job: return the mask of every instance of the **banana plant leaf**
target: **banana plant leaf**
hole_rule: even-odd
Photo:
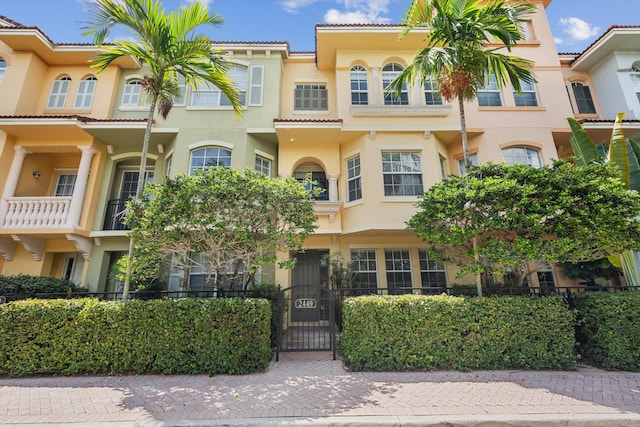
[[[607,158],[607,163],[611,165],[616,165],[620,179],[621,179],[627,188],[631,188],[630,157],[627,142],[622,129],[622,121],[626,113],[618,113],[616,117],[611,136]]]
[[[576,164],[584,166],[594,162],[599,162],[603,161],[603,157],[599,154],[595,143],[588,137],[587,133],[578,121],[574,118],[567,118],[572,131],[572,134],[569,139],[574,153]]]

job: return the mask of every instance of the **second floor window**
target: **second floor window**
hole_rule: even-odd
[[[320,111],[328,110],[328,93],[326,85],[320,84],[299,84],[295,86],[294,103],[294,109],[297,110],[322,110]]]
[[[271,176],[271,160],[265,157],[256,154],[255,157],[255,170],[262,173],[267,176]]]
[[[416,196],[424,194],[423,185],[420,153],[414,152],[409,152],[390,151],[386,152],[382,152],[382,165],[385,196]]]
[[[520,164],[524,164],[529,165],[535,167],[541,167],[542,165],[540,154],[538,150],[527,147],[512,147],[510,148],[506,148],[502,150],[504,162],[509,165]]]
[[[226,107],[231,106],[231,101],[217,86],[202,82],[197,85],[196,89],[192,94],[190,105],[198,107]],[[228,75],[234,84],[239,93],[238,95],[242,104],[245,105],[247,86],[247,67],[235,64],[228,68]]]
[[[360,160],[360,156],[358,155],[347,160],[346,164],[347,172],[348,200],[350,202],[362,199],[361,172]]]
[[[68,197],[73,195],[73,191],[75,186],[76,178],[76,174],[59,174],[57,177],[53,195],[57,197]]]
[[[368,105],[368,78],[366,69],[360,65],[353,66],[350,71],[350,79],[351,101],[351,105]]]
[[[640,61],[636,61],[633,65],[629,71],[629,74],[634,91],[639,102],[640,102]]]
[[[201,169],[203,170],[210,167],[230,167],[231,163],[231,151],[223,148],[213,147],[209,147],[192,151],[189,170],[189,175],[193,175],[196,170]]]
[[[7,65],[5,60],[0,57],[0,82],[2,81],[6,70]]]
[[[65,76],[54,81],[51,90],[49,98],[47,104],[47,109],[63,109],[65,105],[67,96],[71,82],[71,77]]]
[[[138,79],[134,79],[126,82],[124,88],[123,95],[121,103],[122,106],[131,107],[137,106],[141,105],[142,81]]]
[[[97,78],[92,76],[80,81],[80,82],[74,103],[74,109],[90,109],[92,104],[93,97],[95,90],[97,82]]]
[[[502,106],[502,102],[500,89],[497,82],[496,76],[492,74],[488,78],[486,83],[483,87],[479,89],[477,94],[478,102],[478,106]]]
[[[395,63],[385,64],[382,70],[382,78],[383,90],[386,90],[387,86],[405,69],[399,64]],[[384,105],[409,105],[407,85],[404,85],[399,96],[394,93],[389,93],[384,96]]]
[[[538,106],[538,102],[537,97],[535,85],[533,83],[521,82],[521,92],[519,95],[515,90],[513,93],[516,106]]]
[[[589,87],[579,82],[573,82],[572,85],[573,92],[579,115],[580,114],[595,114],[596,112],[595,105],[592,98]]]
[[[437,82],[434,78],[430,77],[424,80],[424,87],[425,101],[426,105],[442,105],[443,101],[442,97],[439,91],[439,86]]]

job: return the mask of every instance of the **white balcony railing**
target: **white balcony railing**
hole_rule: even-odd
[[[68,226],[68,220],[71,197],[7,197],[8,209],[7,214],[2,223],[2,228],[60,228]]]

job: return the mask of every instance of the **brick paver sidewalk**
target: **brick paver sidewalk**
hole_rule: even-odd
[[[117,422],[123,425],[283,425],[347,425],[501,425],[640,425],[640,374],[583,369],[576,371],[501,371],[388,373],[346,372],[340,361],[329,360],[329,353],[288,353],[282,355],[280,363],[273,362],[267,372],[241,376],[160,376],[156,375],[18,378],[0,378],[0,425],[62,423],[100,424]]]

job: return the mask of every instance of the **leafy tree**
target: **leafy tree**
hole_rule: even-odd
[[[640,194],[627,190],[617,178],[614,170],[603,164],[594,164],[578,167],[566,161],[557,161],[553,165],[536,168],[526,165],[485,164],[462,176],[453,176],[431,187],[418,203],[419,210],[408,222],[408,227],[432,245],[432,256],[441,262],[452,262],[461,267],[461,274],[496,271],[503,274],[509,273],[516,276],[521,287],[527,277],[536,271],[538,262],[553,264],[560,262],[575,262],[599,259],[626,250],[640,248],[640,223],[636,219],[640,213]]]
[[[256,171],[247,169],[244,173],[228,168],[220,167],[197,171],[195,176],[179,175],[175,178],[167,178],[163,184],[150,184],[146,186],[143,198],[129,203],[130,213],[125,220],[135,240],[151,248],[151,261],[155,255],[169,259],[179,268],[184,269],[197,266],[207,273],[206,279],[209,283],[214,273],[216,278],[214,286],[222,291],[226,281],[233,287],[240,282],[245,288],[258,267],[276,262],[276,251],[297,251],[303,249],[304,240],[316,229],[316,218],[312,199],[302,185],[292,178],[282,179],[270,178]],[[279,261],[280,267],[292,267],[295,260]]]
[[[192,2],[175,11],[167,13],[159,0],[95,0],[87,3],[92,19],[84,29],[83,35],[92,35],[94,44],[101,46],[99,54],[91,60],[91,66],[102,72],[114,61],[125,56],[132,56],[149,69],[141,84],[150,97],[149,109],[143,144],[135,199],[139,199],[145,184],[144,176],[146,168],[149,142],[156,109],[165,119],[173,106],[173,97],[179,94],[178,75],[182,76],[189,85],[195,88],[197,84],[204,83],[218,87],[229,100],[236,114],[241,114],[241,101],[237,90],[227,75],[227,65],[221,51],[213,49],[208,36],[195,33],[199,27],[207,25],[221,25],[224,19],[218,14],[209,14],[208,8],[200,2]],[[134,37],[111,44],[104,44],[113,27],[124,27]],[[123,299],[127,299],[130,285],[132,265],[129,261],[124,286]],[[135,241],[130,239],[128,259],[133,261]]]
[[[494,75],[500,88],[509,81],[517,92],[521,92],[521,82],[534,83],[535,79],[531,70],[532,62],[516,56],[499,53],[503,49],[509,50],[524,37],[521,26],[527,15],[535,10],[536,5],[522,1],[490,0],[413,0],[403,20],[404,28],[399,36],[403,37],[416,28],[426,29],[425,46],[418,51],[412,61],[385,90],[399,95],[406,85],[431,79],[438,83],[442,96],[448,101],[457,100],[460,112],[461,130],[465,166],[468,170],[472,165],[469,155],[464,102],[474,100],[477,96],[478,89],[484,87],[490,76]],[[493,48],[488,48],[488,44],[500,41],[504,46]]]

